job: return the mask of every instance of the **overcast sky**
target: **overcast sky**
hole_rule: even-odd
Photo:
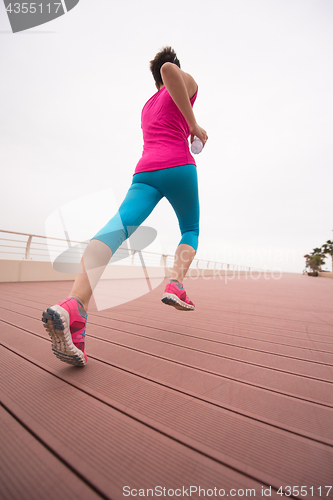
[[[198,257],[226,262],[299,272],[304,268],[303,255],[333,237],[333,168],[333,0],[215,0],[195,1],[175,0],[165,2],[129,0],[125,2],[81,0],[69,13],[49,23],[25,32],[12,34],[3,3],[0,3],[0,92],[1,106],[0,133],[1,197],[0,229],[44,235],[47,218],[56,210],[77,199],[77,224],[82,226],[87,210],[80,198],[113,193],[116,205],[124,198],[142,151],[141,108],[156,90],[149,69],[149,62],[164,45],[173,45],[184,69],[193,75],[199,86],[199,95],[194,108],[198,123],[208,131],[209,141],[197,160],[200,187],[201,227]],[[145,224],[156,228],[163,253],[172,253],[179,241],[177,222],[170,205],[163,199]],[[95,213],[92,218],[96,224],[91,237],[112,214]]]

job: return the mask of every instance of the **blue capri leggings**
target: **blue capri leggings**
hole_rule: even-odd
[[[179,244],[188,244],[197,251],[199,230],[199,207],[197,174],[196,165],[189,164],[165,169],[138,173],[133,176],[133,180],[128,192],[117,213],[93,238],[101,241],[108,245],[114,254],[118,248],[143,222],[150,214],[159,201],[164,197],[170,202],[177,216],[182,237]]]

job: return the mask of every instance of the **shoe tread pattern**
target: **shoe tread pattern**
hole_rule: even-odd
[[[194,307],[185,303],[185,302],[181,301],[177,296],[172,294],[166,293],[161,300],[164,304],[172,306],[178,310],[185,311],[193,311]]]
[[[43,312],[42,319],[43,325],[52,340],[52,351],[59,360],[74,366],[84,366],[86,363],[82,352],[82,356],[75,352],[79,350],[73,343],[69,343],[66,337],[65,330],[65,326],[59,312],[49,307],[47,310]]]

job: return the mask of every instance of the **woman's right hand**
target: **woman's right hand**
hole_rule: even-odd
[[[196,124],[191,130],[190,128],[191,136],[191,140],[190,138],[191,143],[191,145],[193,141],[195,136],[199,138],[203,144],[204,147],[208,139],[208,136],[206,131],[196,123]]]

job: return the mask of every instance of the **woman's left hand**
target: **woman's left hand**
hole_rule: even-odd
[[[208,139],[208,136],[206,131],[196,123],[196,125],[190,130],[191,134],[191,140],[190,138],[191,144],[193,141],[195,136],[199,138],[203,144],[204,147]]]

